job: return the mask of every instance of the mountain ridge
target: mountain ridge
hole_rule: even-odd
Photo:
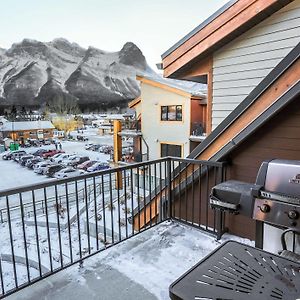
[[[63,96],[76,101],[81,108],[98,107],[107,108],[115,106],[126,106],[128,102],[141,94],[139,84],[136,80],[136,75],[142,73],[150,74],[156,76],[155,72],[150,68],[141,50],[132,42],[125,43],[120,51],[112,52],[105,51],[91,46],[86,49],[76,43],[72,43],[62,37],[49,42],[41,42],[36,40],[24,39],[19,43],[15,43],[8,49],[0,49],[0,106],[12,106],[10,105],[41,107],[51,104],[54,98]]]

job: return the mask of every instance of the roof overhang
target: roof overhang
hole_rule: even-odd
[[[138,97],[128,103],[128,107],[130,108],[134,108],[135,106],[141,102],[141,97]]]
[[[189,98],[198,99],[200,100],[206,98],[206,96],[193,95],[192,93],[189,93],[178,88],[176,88],[155,80],[156,79],[152,79],[141,76],[137,76],[136,79],[143,83],[147,84],[154,87],[160,88],[167,91]]]
[[[204,59],[217,50],[262,21],[294,0],[234,0],[227,4],[211,17],[201,24],[185,37],[177,43],[162,55],[164,74],[165,77],[176,78],[181,78],[187,70],[194,64]]]

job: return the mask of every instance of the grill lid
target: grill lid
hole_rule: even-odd
[[[263,163],[258,173],[256,184],[257,183],[264,186],[264,190],[269,192],[296,198],[300,198],[300,161],[290,160],[282,160],[276,159],[267,163]]]

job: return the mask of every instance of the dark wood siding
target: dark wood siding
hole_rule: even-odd
[[[263,161],[276,158],[285,159],[300,160],[300,98],[296,99],[267,123],[259,129],[225,158],[223,160],[229,162],[226,173],[226,179],[233,179],[251,183],[254,183],[260,166]],[[188,221],[198,223],[207,223],[208,226],[213,226],[213,212],[208,206],[208,201],[210,189],[214,184],[216,178],[211,171],[208,190],[207,187],[207,177],[201,178],[201,198],[200,191],[199,182],[195,182],[193,187],[182,193],[180,202],[178,198],[175,201],[175,216]],[[226,215],[226,224],[230,233],[253,239],[255,238],[255,222],[248,218],[237,215]],[[182,174],[183,179],[186,174]],[[201,207],[198,206],[201,201]],[[181,210],[181,215],[178,214]]]
[[[228,169],[228,178],[247,182],[251,183],[255,182],[256,176],[262,161],[278,158],[283,159],[300,160],[300,98],[293,101],[290,105],[281,111],[278,115],[273,118],[233,151],[227,158],[231,163]],[[248,219],[240,216],[233,216],[231,215],[227,217],[227,225],[232,233],[247,237],[254,238],[255,232],[255,225],[254,221]]]

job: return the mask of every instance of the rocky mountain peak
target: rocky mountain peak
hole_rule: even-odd
[[[146,66],[146,60],[142,52],[135,44],[131,42],[126,42],[119,53],[119,56],[120,62],[126,65],[133,65],[139,68],[145,68]]]
[[[68,39],[62,38],[57,38],[47,44],[58,50],[68,54],[72,54],[82,56],[84,56],[86,50],[80,46],[76,43],[72,43],[67,40]]]
[[[6,51],[6,55],[11,56],[29,55],[30,56],[43,55],[47,55],[47,46],[42,42],[36,40],[30,39],[22,39],[24,40],[19,43],[15,43]]]

